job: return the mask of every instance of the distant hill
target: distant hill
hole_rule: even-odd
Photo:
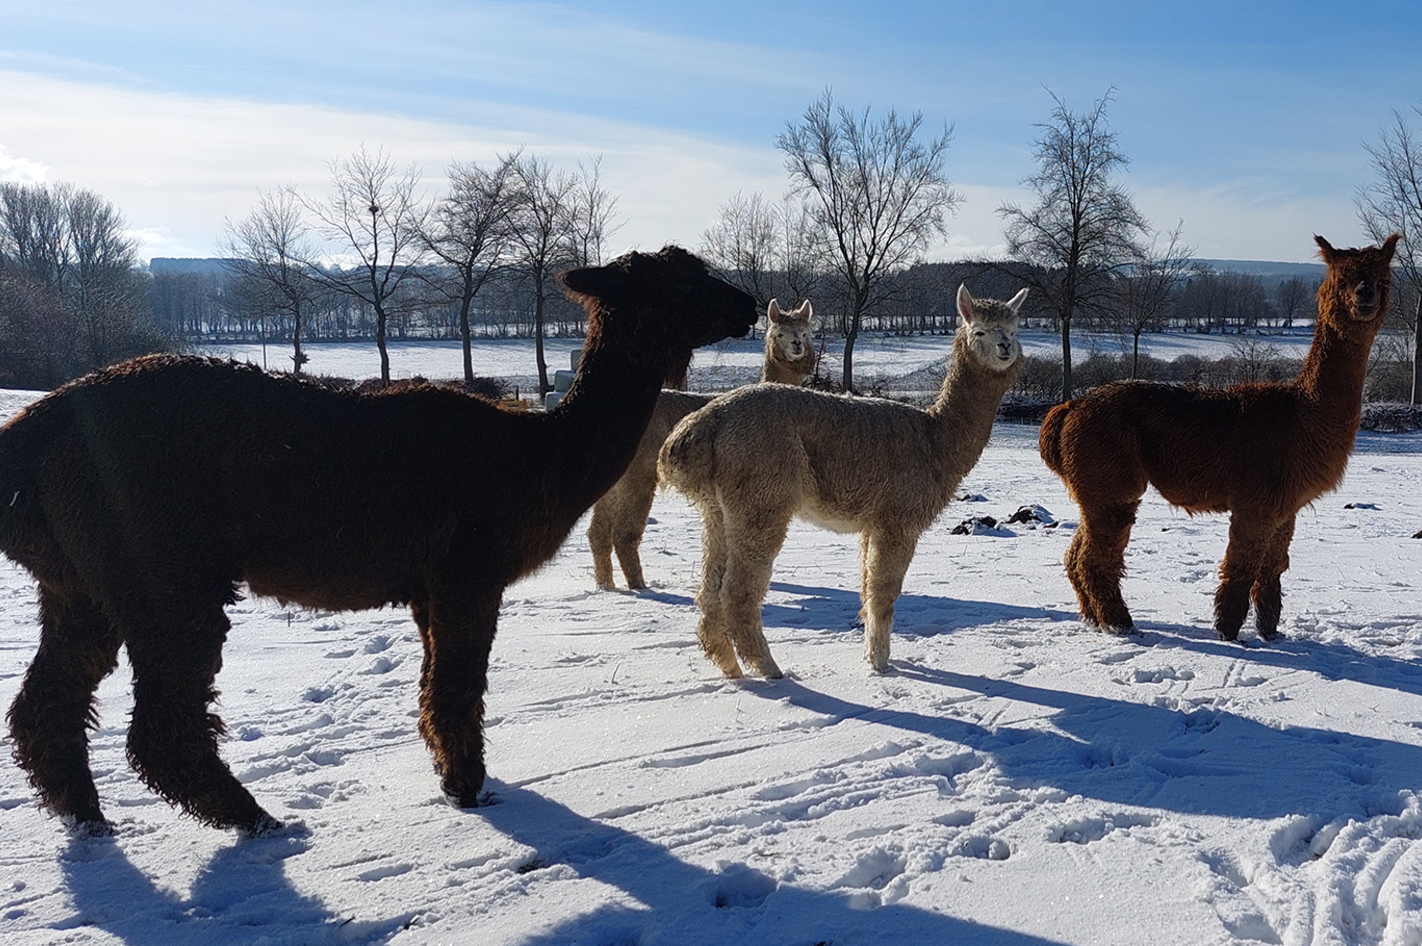
[[[227,262],[224,258],[171,258],[155,257],[150,260],[149,269],[150,273],[186,273],[228,275]]]
[[[1209,266],[1217,272],[1238,272],[1256,275],[1264,279],[1271,279],[1285,280],[1296,276],[1311,280],[1320,280],[1326,275],[1326,266],[1322,263],[1301,263],[1273,261],[1222,259],[1208,259],[1198,258],[1195,262]]]

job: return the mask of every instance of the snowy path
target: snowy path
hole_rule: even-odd
[[[796,525],[779,560],[763,616],[785,681],[724,682],[700,653],[694,634],[699,526],[679,496],[660,496],[642,553],[653,592],[595,592],[581,528],[547,569],[507,593],[487,700],[494,806],[463,812],[444,804],[414,725],[419,642],[404,612],[324,615],[248,600],[235,607],[222,677],[226,759],[267,808],[302,827],[279,839],[241,842],[181,818],[138,783],[122,758],[128,700],[126,665],[106,683],[92,761],[117,840],[73,841],[39,811],[18,768],[0,763],[0,942],[172,944],[349,942],[527,944],[910,943],[1419,944],[1422,932],[1422,539],[1422,436],[1363,437],[1344,488],[1301,515],[1286,583],[1282,642],[1223,644],[1209,630],[1214,573],[1227,533],[1223,517],[1187,518],[1148,496],[1128,556],[1127,596],[1143,632],[1119,639],[1082,629],[1060,563],[1075,511],[1035,454],[1035,428],[1002,427],[964,488],[985,501],[954,504],[923,540],[898,607],[890,675],[870,676],[860,654],[857,540]],[[0,565],[0,703],[12,700],[37,639],[30,580]],[[972,514],[1003,515],[1037,502],[1065,520],[1059,529],[1011,527],[1014,537],[951,536],[950,526]]]

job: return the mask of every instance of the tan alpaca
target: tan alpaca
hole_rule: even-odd
[[[793,516],[834,531],[860,533],[866,658],[876,672],[887,668],[894,605],[921,533],[939,516],[987,443],[1000,399],[1015,381],[1022,353],[1016,335],[1025,289],[1008,302],[975,299],[961,286],[956,300],[962,321],[954,340],[952,358],[939,397],[927,411],[889,400],[832,395],[807,389],[760,384],[727,394],[679,423],[661,450],[660,476],[698,505],[704,525],[703,580],[696,599],[702,612],[698,635],[707,654],[729,678],[743,675],[737,656],[751,671],[773,679],[781,676],[763,635],[759,611],[770,582],[772,567]]]
[[[657,489],[657,456],[669,433],[681,419],[711,402],[715,396],[663,389],[634,458],[622,477],[596,503],[587,533],[593,557],[596,585],[607,590],[615,587],[612,559],[615,552],[629,589],[647,588],[640,559],[640,545]],[[813,373],[816,360],[813,344],[813,318],[811,304],[807,299],[796,309],[786,314],[773,299],[768,306],[763,380],[798,386]]]
[[[807,300],[792,312],[784,312],[779,308],[777,300],[771,299],[767,309],[768,322],[765,339],[765,358],[761,380],[798,386],[813,373],[815,365],[815,352],[813,346],[812,304]]]

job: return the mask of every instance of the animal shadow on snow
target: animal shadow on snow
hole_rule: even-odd
[[[983,626],[1025,619],[1058,620],[1074,619],[1074,614],[1050,609],[1018,606],[988,601],[963,600],[940,596],[913,594],[901,594],[896,600],[893,634],[899,636],[932,636],[969,627]],[[798,596],[798,606],[772,604],[762,605],[762,622],[766,626],[841,632],[863,625],[858,619],[860,596],[858,591],[778,582],[772,582],[771,590]]]
[[[1238,642],[1220,641],[1212,627],[1142,621],[1137,623],[1137,633],[1131,638],[1162,652],[1174,648],[1226,659],[1243,659],[1260,666],[1313,673],[1329,680],[1349,680],[1422,696],[1422,665],[1415,660],[1395,658],[1380,654],[1369,654],[1341,642],[1316,640],[1285,635],[1270,641],[1242,637]]]
[[[306,840],[290,837],[244,840],[217,852],[194,880],[188,896],[160,888],[133,864],[113,838],[72,840],[61,856],[61,866],[77,912],[76,922],[105,932],[131,946],[247,946],[263,931],[278,941],[327,941],[383,943],[407,924],[408,915],[377,922],[355,922],[332,914],[320,900],[297,892],[286,877],[283,861],[306,850]]]
[[[819,942],[972,943],[984,946],[1053,946],[1053,941],[945,916],[900,903],[867,910],[853,908],[845,895],[780,885],[768,875],[737,863],[718,872],[686,863],[662,846],[614,825],[585,816],[527,789],[495,784],[501,803],[472,812],[517,842],[536,850],[536,857],[525,870],[563,866],[572,868],[578,876],[618,888],[643,908],[607,903],[554,929],[524,940],[529,946],[607,946],[651,940],[687,943],[811,944]]]
[[[809,689],[795,680],[745,681],[741,690],[772,700],[782,700],[838,722],[852,719],[947,740],[990,757],[1015,789],[1055,787],[1067,794],[1186,813],[1260,819],[1302,815],[1319,819],[1318,827],[1337,817],[1364,819],[1381,814],[1400,814],[1405,806],[1404,794],[1422,786],[1422,747],[1310,727],[1276,729],[1232,713],[1207,709],[1180,711],[1147,704],[1065,692],[896,661],[898,678],[1050,709],[1051,729],[1005,726],[986,728],[968,717],[938,716],[857,703]],[[985,713],[1001,706],[988,704]]]

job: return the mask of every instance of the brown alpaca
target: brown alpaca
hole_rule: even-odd
[[[1298,378],[1291,383],[1254,383],[1216,391],[1145,382],[1119,382],[1102,386],[1050,410],[1041,427],[1040,448],[1044,462],[1061,477],[1080,508],[1080,525],[1066,553],[1065,564],[1085,621],[1116,633],[1134,626],[1120,591],[1126,545],[1141,495],[1152,484],[1168,502],[1189,512],[1230,512],[1229,541],[1215,598],[1215,627],[1221,639],[1236,640],[1253,598],[1257,631],[1264,640],[1276,637],[1281,607],[1280,574],[1287,569],[1296,512],[1341,483],[1360,419],[1362,387],[1370,348],[1388,310],[1391,261],[1398,238],[1394,235],[1375,248],[1335,250],[1321,237],[1315,237],[1329,272],[1318,293],[1318,319],[1313,343]]]
[[[696,599],[703,615],[697,632],[706,654],[729,677],[741,677],[741,662],[764,677],[781,677],[764,637],[759,611],[791,519],[796,516],[833,531],[860,533],[866,658],[875,672],[887,669],[894,606],[921,533],[939,516],[987,443],[1000,399],[1016,378],[1022,356],[1016,333],[1024,289],[1009,302],[975,299],[961,286],[956,300],[963,320],[954,339],[952,360],[937,401],[927,410],[888,400],[833,395],[804,388],[760,384],[727,394],[678,424],[661,450],[660,468],[663,479],[687,495],[699,509],[703,522],[703,579]]]
[[[765,339],[765,357],[761,381],[799,385],[815,371],[815,353],[813,345],[813,309],[808,299],[792,312],[783,312],[773,298],[767,307],[767,327]]]
[[[344,391],[213,359],[161,356],[138,359],[68,384],[30,407],[0,432],[0,548],[38,579],[42,630],[39,649],[9,714],[15,756],[45,805],[81,834],[109,832],[88,766],[86,725],[94,722],[93,692],[125,644],[134,673],[128,759],[151,789],[208,824],[260,834],[280,827],[229,772],[216,749],[222,721],[208,711],[229,623],[224,611],[244,580],[255,594],[331,611],[409,604],[423,644],[419,727],[452,801],[474,807],[484,781],[482,720],[488,663],[503,588],[550,559],[580,516],[621,473],[631,457],[663,383],[683,377],[693,348],[748,330],[756,318],[752,297],[709,275],[701,260],[675,246],[653,254],[631,253],[603,267],[568,271],[562,282],[589,313],[589,334],[576,380],[558,408],[544,415],[510,412],[451,387],[412,383],[364,393]]]
[[[647,588],[640,559],[640,545],[657,489],[657,459],[660,448],[674,426],[685,416],[707,405],[716,395],[663,390],[635,455],[621,479],[595,503],[587,535],[592,552],[596,585],[607,590],[615,587],[612,559],[614,551],[630,590]],[[812,309],[808,300],[791,313],[782,313],[775,299],[770,302],[767,311],[768,320],[762,380],[799,385],[813,372],[815,359],[812,341]]]

